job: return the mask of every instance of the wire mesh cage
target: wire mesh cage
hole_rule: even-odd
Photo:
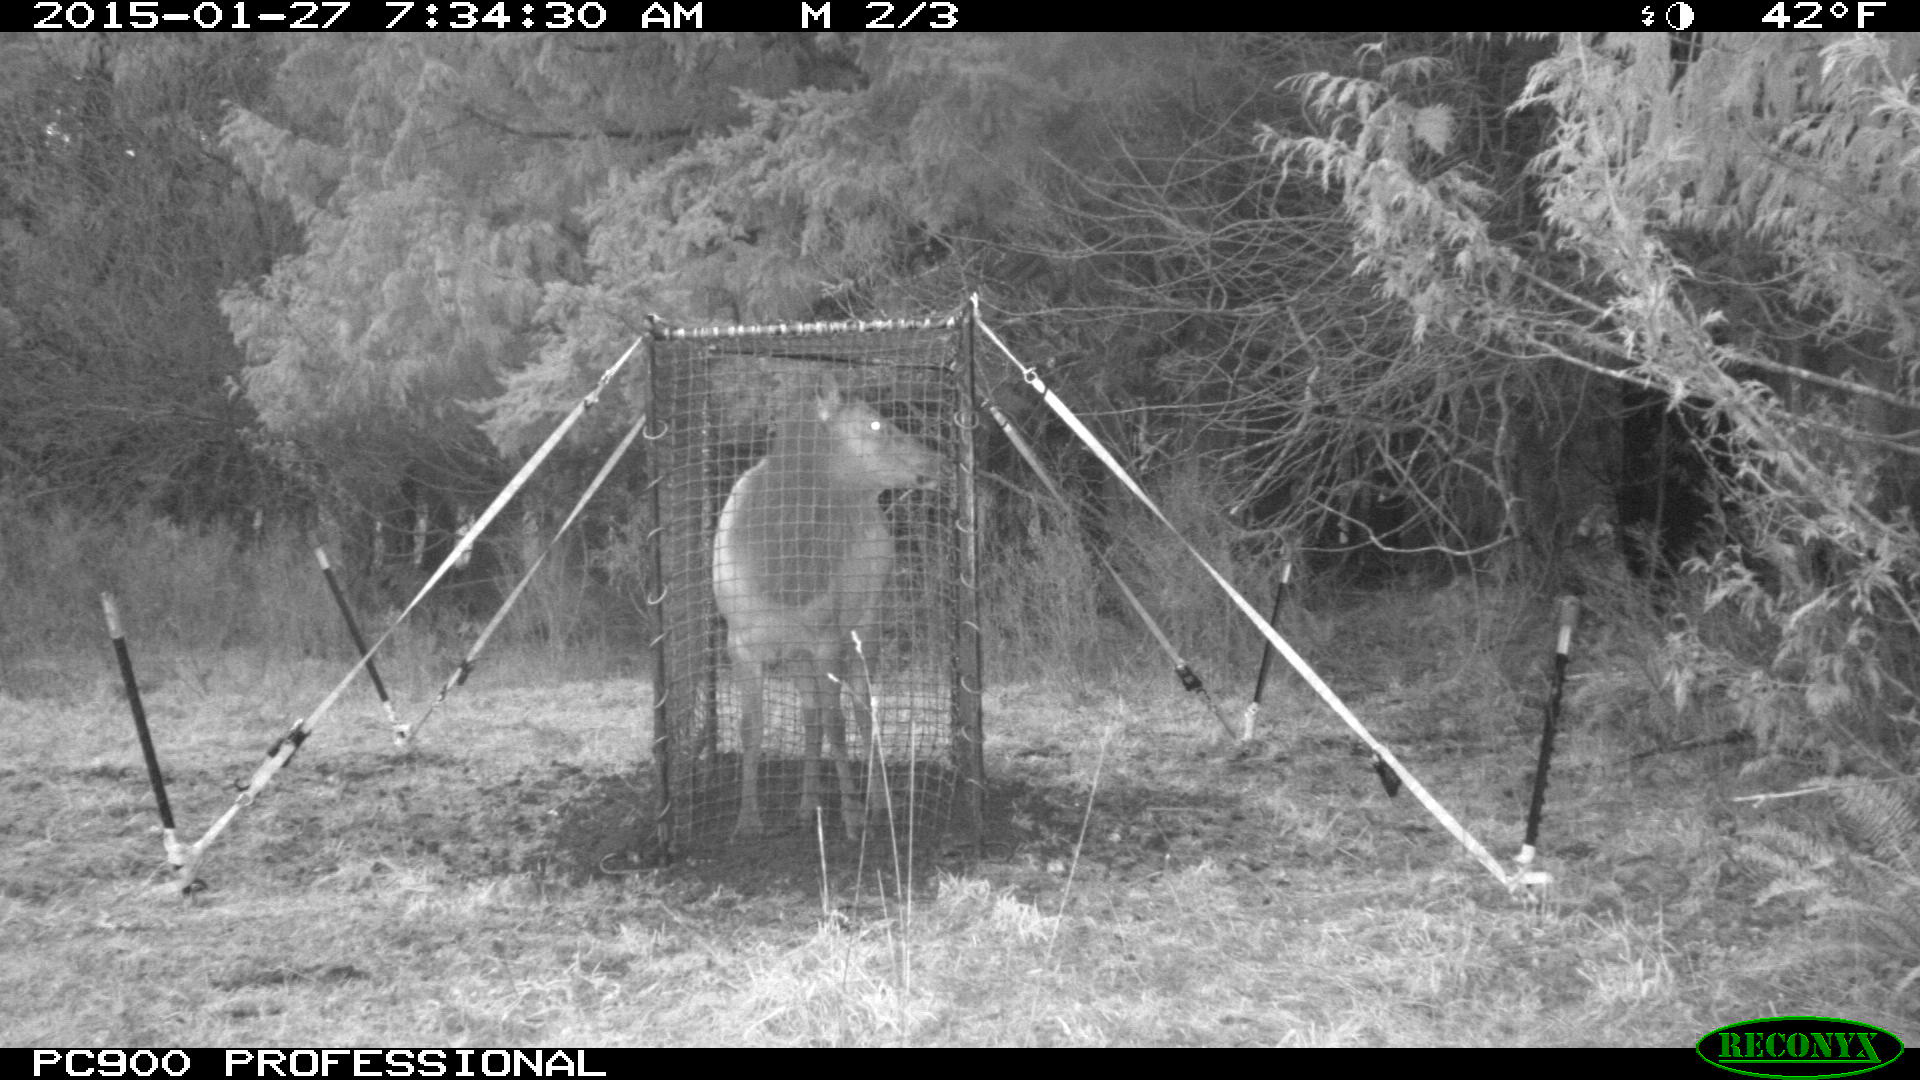
[[[956,825],[977,831],[981,788],[979,643],[975,570],[972,351],[964,323],[946,320],[656,331],[650,346],[648,462],[655,580],[654,737],[659,842],[667,852],[811,828],[817,812],[830,837],[881,827],[901,841],[941,836]]]

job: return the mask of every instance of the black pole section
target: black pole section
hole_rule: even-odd
[[[1558,636],[1552,667],[1551,691],[1545,708],[1542,733],[1532,795],[1528,814],[1524,845],[1530,851],[1537,843],[1560,708],[1569,660],[1571,637],[1577,621],[1580,603],[1576,597],[1565,596],[1560,599]]]
[[[1389,798],[1397,797],[1401,787],[1400,777],[1376,752],[1372,759],[1372,767],[1384,790]]]
[[[175,823],[132,663],[113,595],[104,591],[101,596],[105,617],[152,789],[154,793],[169,861],[176,871],[182,866],[173,836]]]
[[[359,656],[365,659],[366,670],[391,724],[396,721],[390,698],[367,646],[365,640],[323,547],[316,545],[313,550],[327,586],[344,620],[351,639]]]
[[[1251,700],[1244,714],[1241,739],[1252,738],[1254,723],[1261,704],[1270,669],[1273,653],[1272,644],[1263,637],[1262,656]],[[1267,621],[1271,625],[1276,625],[1288,589],[1293,568],[1292,557],[1288,556],[1284,560]]]
[[[1279,581],[1276,585],[1273,602],[1268,617],[1269,624],[1276,623],[1284,602],[1292,570],[1292,562],[1290,558],[1283,563]],[[1256,703],[1261,701],[1269,673],[1273,652],[1271,643],[1263,640],[1262,656],[1252,700]]]

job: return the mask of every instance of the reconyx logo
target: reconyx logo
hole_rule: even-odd
[[[1725,1070],[1750,1076],[1796,1080],[1852,1076],[1874,1071],[1894,1062],[1905,1051],[1902,1042],[1893,1035],[1876,1027],[1846,1019],[1808,1016],[1758,1018],[1725,1026],[1708,1033],[1696,1045],[1697,1052],[1708,1062]]]

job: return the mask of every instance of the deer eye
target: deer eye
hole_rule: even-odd
[[[877,419],[869,422],[870,431],[879,432],[883,430],[883,422]]]

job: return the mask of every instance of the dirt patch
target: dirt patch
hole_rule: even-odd
[[[1363,761],[1348,759],[1344,750],[1303,770],[1282,754],[1257,746],[1219,750],[1139,775],[1110,774],[1091,795],[1069,776],[1069,754],[1043,750],[992,763],[978,842],[963,825],[900,842],[898,866],[886,829],[871,831],[864,846],[845,839],[829,814],[824,839],[802,829],[786,813],[787,829],[760,839],[734,842],[723,835],[685,844],[667,860],[655,839],[652,775],[555,762],[498,770],[445,754],[421,753],[406,759],[373,754],[309,762],[307,771],[288,771],[231,837],[244,849],[253,847],[261,872],[303,883],[333,874],[354,859],[403,859],[439,865],[448,876],[470,880],[517,875],[571,882],[641,873],[749,894],[817,895],[823,868],[836,895],[879,876],[890,889],[904,876],[918,888],[985,863],[1058,874],[1070,866],[1097,877],[1153,875],[1211,860],[1237,872],[1283,879],[1286,866],[1322,858],[1324,850],[1263,816],[1258,801],[1287,775],[1385,804]],[[136,789],[139,776],[77,777],[76,781]]]

